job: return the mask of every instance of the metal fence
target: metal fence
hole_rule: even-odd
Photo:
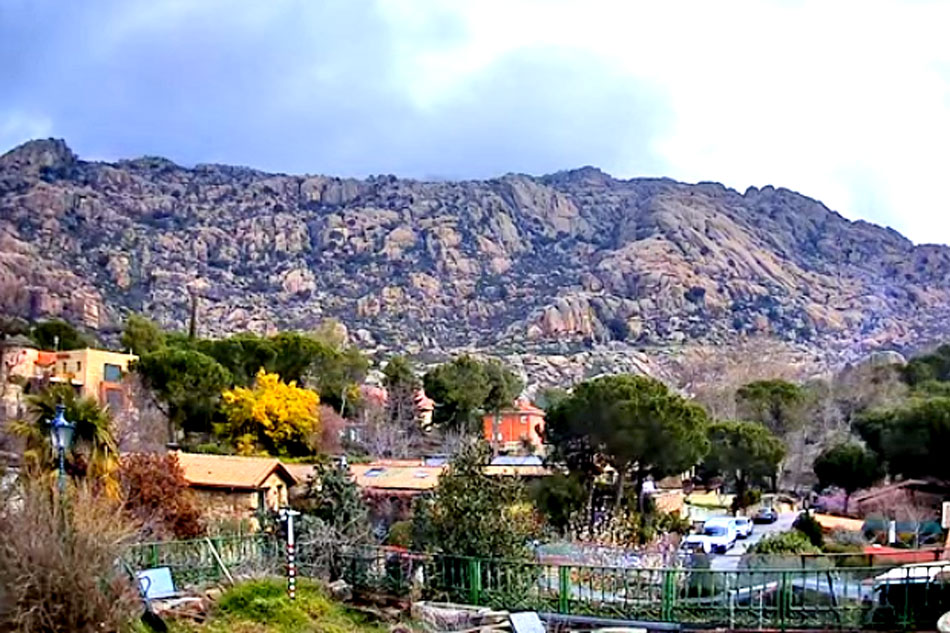
[[[900,566],[858,567],[838,564],[837,558],[797,567],[746,567],[729,571],[712,570],[700,562],[678,568],[649,569],[518,562],[443,555],[416,554],[392,548],[362,547],[331,553],[331,563],[300,570],[303,574],[345,579],[357,593],[374,593],[396,598],[420,598],[507,609],[741,629],[933,629],[939,616],[950,609],[950,561]],[[219,581],[223,574],[214,551],[234,575],[284,572],[284,554],[279,540],[271,535],[250,536],[135,545],[126,558],[134,570],[168,565],[180,586]],[[306,545],[297,549],[305,557]]]
[[[829,565],[780,569],[757,568],[722,571],[699,567],[649,569],[555,565],[449,556],[427,556],[370,547],[346,553],[343,577],[357,590],[407,596],[414,591],[419,597],[513,610],[533,610],[551,613],[701,625],[734,629],[933,629],[939,616],[950,608],[950,562],[892,568],[840,567]]]
[[[281,544],[275,536],[263,534],[227,537],[215,537],[185,541],[170,541],[135,544],[124,555],[125,562],[134,570],[139,570],[158,567],[169,567],[178,586],[185,587],[220,582],[224,576],[223,564],[233,576],[283,573],[285,558]]]

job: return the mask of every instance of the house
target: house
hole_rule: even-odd
[[[544,428],[544,411],[530,403],[527,399],[519,398],[511,408],[503,409],[497,416],[491,412],[483,417],[483,430],[485,439],[495,447],[496,451],[505,452],[518,452],[523,450],[526,444],[532,447],[531,452],[538,450],[542,445],[542,439]]]
[[[897,483],[878,487],[852,495],[849,504],[848,512],[861,518],[877,517],[900,521],[940,521],[943,501],[950,500],[950,484],[935,480],[909,479]]]
[[[80,396],[94,398],[101,406],[107,406],[114,412],[124,411],[128,406],[128,389],[123,379],[128,371],[129,364],[137,359],[136,355],[90,348],[65,351],[53,351],[39,350],[25,337],[17,336],[0,342],[0,394],[8,416],[15,417],[23,413],[23,385],[32,381],[71,385]]]
[[[500,455],[494,457],[484,470],[485,474],[492,477],[517,477],[527,479],[539,478],[551,475],[552,471],[544,465],[542,458],[536,455],[521,456],[517,455]]]
[[[434,466],[426,464],[424,460],[380,460],[367,464],[353,464],[348,467],[357,485],[361,488],[363,495],[370,509],[370,518],[373,524],[381,530],[386,529],[394,522],[408,519],[411,515],[413,501],[418,497],[434,490],[438,484],[439,478],[447,467],[446,465]]]
[[[288,490],[298,482],[296,478],[277,458],[247,457],[186,453],[178,452],[178,457],[185,479],[198,498],[199,504],[206,517],[224,519],[254,519],[260,512],[275,511],[288,504]]]

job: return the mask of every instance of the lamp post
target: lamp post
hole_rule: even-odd
[[[75,428],[74,424],[66,420],[64,416],[65,408],[64,404],[57,404],[54,418],[50,424],[51,443],[53,448],[57,455],[58,461],[58,478],[59,490],[62,495],[65,491],[65,486],[66,482],[65,473],[65,454],[71,445]]]

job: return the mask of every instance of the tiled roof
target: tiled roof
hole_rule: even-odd
[[[258,489],[271,474],[275,471],[291,485],[296,484],[296,478],[275,458],[241,457],[204,454],[178,453],[178,459],[188,483],[194,486],[239,489]]]
[[[362,488],[368,488],[392,490],[412,490],[421,491],[434,489],[437,485],[439,477],[445,469],[445,466],[425,466],[420,461],[412,460],[394,461],[382,461],[366,464],[352,464],[349,468],[358,486]]]
[[[863,521],[849,518],[817,513],[812,516],[818,522],[822,529],[827,531],[840,530],[856,532],[860,532],[863,528]]]

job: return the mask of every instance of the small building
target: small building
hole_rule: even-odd
[[[877,517],[899,521],[940,521],[943,501],[950,500],[950,483],[935,480],[909,479],[896,483],[874,488],[852,495],[849,504],[848,512],[860,518]]]
[[[522,452],[526,445],[531,447],[530,453],[536,452],[542,447],[545,418],[544,411],[530,403],[527,399],[520,398],[515,402],[513,407],[500,411],[497,417],[493,413],[486,414],[483,418],[483,430],[485,439],[499,452]]]
[[[81,396],[94,398],[101,406],[107,406],[114,412],[124,411],[128,406],[128,389],[123,379],[128,371],[129,364],[137,359],[136,355],[90,348],[65,351],[51,351],[39,350],[25,337],[19,336],[5,340],[0,348],[0,391],[7,414],[14,417],[23,414],[23,385],[34,381],[47,382],[53,384],[69,384]]]
[[[254,519],[260,512],[275,511],[288,504],[288,490],[298,482],[294,475],[276,458],[247,457],[186,453],[178,453],[178,457],[185,479],[198,497],[199,505],[206,517],[218,519]]]
[[[536,455],[500,455],[493,458],[484,470],[485,474],[491,477],[516,477],[524,479],[532,479],[550,476],[553,472],[544,465],[542,458]]]
[[[367,464],[350,464],[349,469],[358,487],[362,490],[363,496],[370,508],[370,518],[374,525],[381,531],[388,528],[393,522],[408,519],[411,515],[413,501],[418,496],[430,493],[437,487],[440,475],[447,469],[446,465],[433,466],[427,465],[424,460],[380,460]]]

